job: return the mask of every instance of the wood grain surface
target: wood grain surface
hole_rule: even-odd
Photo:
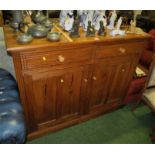
[[[146,45],[150,36],[142,31],[140,34],[127,34],[124,36],[117,36],[113,37],[108,34],[102,37],[97,36],[93,37],[85,37],[85,33],[80,28],[80,38],[70,38],[67,32],[64,31],[56,24],[52,30],[61,32],[62,34],[60,42],[49,42],[46,38],[38,39],[34,39],[32,43],[25,45],[20,45],[16,40],[16,36],[8,26],[4,27],[6,45],[7,47],[7,52],[12,55],[13,59],[19,88],[20,96],[24,109],[28,132],[28,139],[34,138],[52,131],[55,131],[71,125],[76,124],[112,110],[116,109],[123,105],[123,100],[126,94],[128,87],[133,76],[134,71],[138,63],[141,53]]]

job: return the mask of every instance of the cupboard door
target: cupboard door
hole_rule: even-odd
[[[129,58],[123,57],[120,59],[118,58],[116,62],[113,66],[113,71],[111,77],[112,75],[111,81],[109,87],[109,92],[108,94],[107,103],[116,103],[120,104],[122,100],[123,99],[127,89],[129,82],[132,77],[134,68],[134,60],[135,61],[133,57],[127,57]],[[132,59],[133,61],[131,61]]]
[[[40,128],[48,126],[52,124],[58,123],[62,121],[79,117],[81,108],[80,106],[81,84],[84,78],[83,76],[84,76],[87,71],[89,67],[78,67],[80,68],[67,70],[41,73],[33,73],[30,75],[25,75],[26,93],[29,104],[32,112],[31,112],[34,118],[34,124],[36,124],[37,128]]]
[[[89,100],[89,111],[94,110],[101,109],[99,108],[104,108],[105,104],[111,104],[116,103],[120,104],[124,96],[130,80],[133,74],[133,72],[135,65],[135,61],[134,57],[117,57],[104,60],[106,59],[101,59],[97,61],[94,65],[94,68],[92,72],[91,78]]]
[[[100,61],[102,62],[97,63],[94,65],[94,69],[91,77],[91,91],[90,96],[89,107],[90,109],[88,110],[91,110],[104,105],[106,101],[106,99],[109,89],[109,85],[111,81],[112,69],[113,69],[112,66],[108,65],[105,64],[104,61]]]
[[[62,119],[64,119],[72,117],[79,115],[80,101],[80,88],[81,82],[82,72],[78,71],[80,72],[75,72],[67,74],[65,74],[59,77],[57,77],[57,97],[58,113],[58,117]]]
[[[25,75],[25,80],[24,78],[25,84],[26,94],[29,106],[30,106],[31,112],[29,118],[30,116],[30,120],[33,116],[33,123],[36,128],[40,128],[49,124],[54,123],[56,122],[57,116],[56,94],[57,84],[57,77],[45,77],[44,78],[43,73],[41,77],[37,74],[36,73],[32,73],[32,75]]]
[[[81,105],[80,112],[82,115],[87,114],[89,111],[89,104],[91,93],[91,83],[92,69],[91,64],[83,73],[81,81],[81,85],[80,96],[80,101]]]

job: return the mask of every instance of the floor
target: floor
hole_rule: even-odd
[[[96,118],[80,124],[49,134],[28,142],[26,143],[31,144],[151,144],[152,142],[149,136],[150,131],[151,129],[155,124],[155,117],[146,106],[143,105],[139,107],[133,112],[131,112],[131,105],[129,105],[122,108],[107,114],[100,116]]]

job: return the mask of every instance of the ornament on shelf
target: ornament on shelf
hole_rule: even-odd
[[[72,10],[61,10],[59,17],[59,22],[60,26],[62,26],[63,28],[65,21],[66,17],[68,12]]]
[[[122,22],[122,17],[120,17],[117,22],[116,29],[119,30],[120,30]]]
[[[93,19],[93,21],[92,25],[94,25],[95,30],[97,30],[98,31],[100,27],[100,21],[103,21],[103,26],[106,27],[107,23],[105,15],[105,11],[99,10],[97,11],[95,11]]]
[[[68,13],[66,19],[65,20],[64,29],[67,31],[71,31],[71,30],[73,26],[74,21],[74,17],[73,13]]]
[[[112,30],[110,33],[110,35],[114,36],[119,35],[124,36],[125,35],[125,31],[124,30],[120,30],[114,29],[116,30]]]
[[[83,26],[84,21],[86,20],[87,12],[88,11],[83,10],[79,10],[78,9],[77,14],[80,18],[80,26]]]
[[[109,29],[114,29],[115,21],[117,17],[117,15],[115,9],[112,13],[111,17],[110,18],[110,22],[108,26],[106,27]]]
[[[82,24],[84,31],[87,31],[88,23],[89,20],[92,24],[94,12],[93,10],[90,10],[83,13],[85,14],[82,16]],[[84,15],[85,15],[85,16],[84,17]]]
[[[70,31],[72,28],[74,20],[74,17],[73,10],[62,10],[60,13],[60,18],[59,16],[60,20],[60,27],[61,25],[63,29],[67,31]]]
[[[90,37],[95,36],[95,30],[91,23],[91,21],[88,21],[87,32],[86,31],[86,36],[92,36]]]
[[[132,33],[136,33],[136,24],[132,19],[130,22],[130,32]]]
[[[117,35],[121,35],[121,36],[125,35],[125,30],[121,30],[122,18],[123,17],[120,17],[117,22],[116,27],[116,29],[112,30],[110,33],[110,35],[114,36]]]
[[[105,35],[105,30],[104,25],[102,19],[100,22],[100,27],[98,31],[98,35],[103,36]]]
[[[51,30],[53,26],[51,21],[49,19],[49,11],[47,10],[46,12],[46,16],[45,20],[43,20],[41,24],[46,27],[49,31]]]
[[[80,37],[79,32],[79,25],[80,21],[78,17],[76,20],[75,18],[72,29],[70,33],[70,37],[74,37],[72,38],[76,37],[74,38]]]

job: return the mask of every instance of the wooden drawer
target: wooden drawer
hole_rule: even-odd
[[[128,44],[130,43],[126,44],[122,44],[105,46],[100,46],[96,53],[96,58],[114,57],[117,56],[123,56],[131,54],[136,54],[140,52],[141,52],[142,48],[141,44],[136,43],[132,44]]]
[[[39,68],[46,67],[51,67],[57,65],[62,65],[79,62],[84,62],[92,60],[93,52],[94,52],[94,48],[90,47],[88,47],[84,48],[72,49],[60,51],[55,51],[33,52],[26,52],[21,54],[22,68],[25,69]]]

